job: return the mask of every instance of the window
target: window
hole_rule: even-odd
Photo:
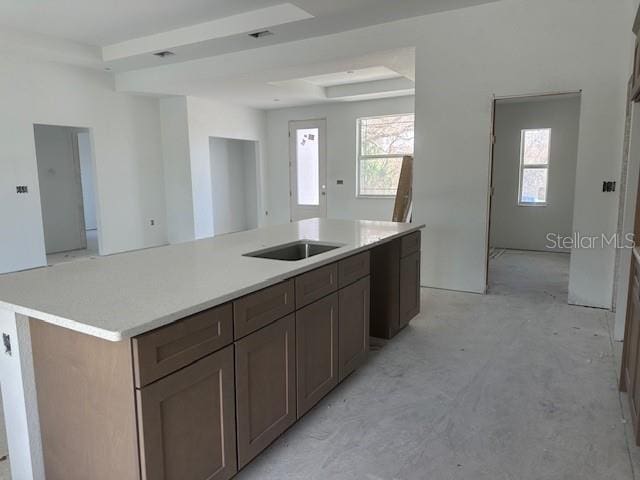
[[[551,129],[527,129],[521,131],[521,141],[519,191],[518,204],[524,206],[543,206],[547,204],[547,193]]]
[[[358,119],[358,196],[395,196],[401,169],[403,156],[413,155],[414,147],[414,114],[404,114]]]

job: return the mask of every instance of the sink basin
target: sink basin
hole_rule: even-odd
[[[344,245],[342,244],[328,243],[303,240],[281,245],[280,245],[244,254],[244,256],[289,261],[297,261],[336,249]]]

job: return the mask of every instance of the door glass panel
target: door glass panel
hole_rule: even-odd
[[[319,128],[296,129],[296,150],[297,192],[297,203],[300,205],[310,205],[314,206],[319,205],[320,201],[319,174]]]

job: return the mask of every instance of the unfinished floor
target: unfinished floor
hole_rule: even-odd
[[[373,353],[368,364],[345,381],[308,414],[236,477],[242,480],[292,480],[296,479],[339,480],[542,480],[634,480],[633,468],[640,472],[639,449],[628,443],[630,425],[624,421],[625,396],[620,397],[616,388],[620,345],[611,343],[610,333],[613,317],[609,312],[566,305],[569,255],[559,254],[503,251],[491,261],[491,292],[487,296],[422,289],[422,313],[395,339]],[[7,461],[0,462],[0,480],[9,479]]]
[[[422,289],[422,314],[385,347],[372,355],[368,365],[349,378],[272,446],[239,474],[239,479],[428,480],[494,480],[561,479],[626,480],[634,478],[616,382],[618,365],[610,339],[611,313],[566,305],[569,255],[505,251],[491,262],[492,292],[487,296]]]

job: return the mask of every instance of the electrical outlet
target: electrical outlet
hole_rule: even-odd
[[[344,181],[342,180],[337,180],[337,185],[343,185],[344,183]]]
[[[16,186],[16,192],[19,194],[24,194],[28,193],[28,186],[24,185],[18,185],[20,186]]]
[[[602,190],[604,192],[615,192],[616,188],[616,182],[614,181],[603,181]]]
[[[153,219],[150,220],[150,225],[153,226],[155,225],[155,220]]]
[[[3,333],[2,336],[4,346],[5,350],[5,354],[11,356],[12,353],[11,342],[9,334]]]

